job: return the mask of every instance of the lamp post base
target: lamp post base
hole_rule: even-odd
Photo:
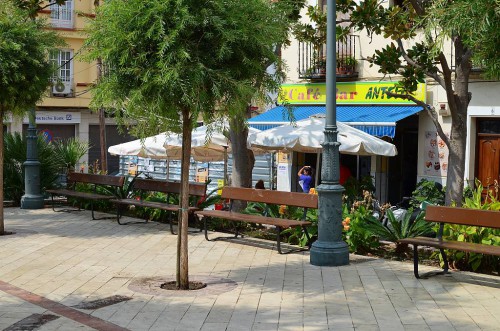
[[[44,197],[41,195],[23,195],[21,199],[21,209],[40,209],[44,208]]]
[[[337,242],[316,241],[312,245],[310,252],[310,264],[318,266],[340,266],[349,264],[349,249],[347,244],[343,241]]]

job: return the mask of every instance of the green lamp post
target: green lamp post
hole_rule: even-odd
[[[319,199],[318,240],[313,243],[310,254],[310,264],[320,266],[339,266],[349,264],[349,254],[348,245],[342,239],[342,195],[344,188],[339,183],[340,172],[338,132],[336,124],[336,35],[335,27],[336,21],[336,0],[329,0],[327,7],[327,27],[326,88],[326,110],[325,137],[323,145],[321,183],[317,188]]]
[[[38,160],[37,142],[36,121],[35,110],[34,108],[29,111],[29,126],[27,132],[27,158],[23,165],[25,170],[25,193],[21,199],[21,209],[40,209],[44,207],[44,197],[40,193],[40,163]]]

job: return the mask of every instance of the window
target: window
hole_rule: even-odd
[[[51,14],[51,18],[53,26],[58,27],[73,28],[73,0],[68,0],[62,5],[58,5],[54,3],[50,5]]]
[[[73,60],[72,58],[73,54],[73,50],[59,50],[51,53],[50,56],[50,60],[54,67],[55,71],[53,78],[53,94],[71,94],[72,90],[73,70]]]

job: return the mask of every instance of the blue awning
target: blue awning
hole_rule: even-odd
[[[337,108],[337,120],[373,135],[381,137],[386,136],[393,138],[395,135],[396,122],[412,115],[416,114],[422,110],[422,106],[416,106],[412,105],[406,106],[347,106],[339,105]],[[250,126],[261,130],[265,130],[285,124],[290,123],[289,111],[283,106],[279,106],[248,120]],[[293,109],[294,118],[296,121],[308,118],[313,115],[318,114],[325,114],[326,110],[325,106],[294,106]]]

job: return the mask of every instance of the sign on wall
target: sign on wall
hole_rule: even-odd
[[[377,82],[337,82],[337,93],[336,98],[337,104],[413,104],[415,102],[399,98],[389,97],[385,92],[390,92],[398,94],[403,94],[402,90],[397,86],[397,82]],[[303,104],[326,104],[326,83],[311,83],[309,84],[285,84],[281,86],[281,92],[278,99],[278,103]],[[416,91],[413,95],[416,99],[425,102],[426,100],[426,88],[425,83],[419,83]]]
[[[77,124],[81,122],[81,112],[53,111],[36,111],[36,123],[41,124]],[[26,116],[23,120],[23,123],[29,123],[29,117]]]
[[[205,183],[208,179],[208,167],[204,166],[200,167],[198,167],[196,171],[195,181],[198,182]]]
[[[424,150],[424,174],[432,176],[447,176],[448,160],[449,151],[445,143],[439,136],[436,131],[425,131]]]

